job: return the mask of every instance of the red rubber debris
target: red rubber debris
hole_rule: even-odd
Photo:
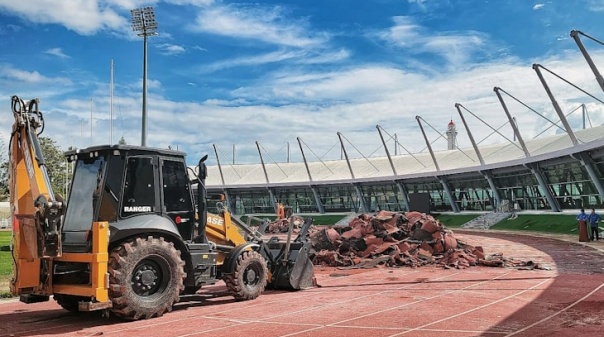
[[[405,213],[385,211],[381,211],[374,214],[361,214],[350,221],[347,227],[338,231],[334,228],[313,229],[310,236],[315,252],[313,262],[318,265],[354,268],[370,268],[376,265],[417,267],[431,264],[440,265],[447,269],[451,268],[462,269],[478,265],[496,267],[515,267],[521,269],[534,269],[542,267],[532,262],[506,258],[500,253],[485,255],[482,247],[469,245],[457,239],[453,232],[432,216],[414,211]]]

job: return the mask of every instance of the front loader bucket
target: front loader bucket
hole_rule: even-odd
[[[275,263],[271,267],[272,278],[269,287],[276,289],[284,289],[295,290],[311,288],[315,286],[314,274],[314,270],[312,262],[309,257],[309,253],[311,246],[311,242],[292,242],[289,246],[289,251],[286,256],[287,245],[282,245],[280,250],[271,249],[272,252],[279,251],[278,255],[274,259]]]

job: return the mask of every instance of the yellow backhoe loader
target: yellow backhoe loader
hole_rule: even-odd
[[[219,214],[208,214],[205,187],[206,169],[204,156],[199,162],[195,179],[190,180],[184,152],[143,147],[115,145],[97,146],[66,152],[67,158],[75,167],[67,203],[53,193],[38,137],[44,127],[44,120],[36,99],[26,102],[13,95],[12,108],[14,119],[9,149],[9,178],[10,198],[14,224],[13,228],[14,242],[13,248],[14,268],[11,291],[26,303],[46,301],[52,296],[64,308],[71,311],[105,310],[125,319],[134,320],[160,316],[169,311],[182,295],[193,293],[203,286],[223,280],[236,300],[249,300],[257,297],[268,287],[296,290],[313,287],[313,267],[309,257],[310,243],[305,237],[312,220],[307,222],[302,232],[296,239],[280,240],[276,238],[265,240],[259,233],[232,218],[226,207],[219,204]],[[196,199],[193,189],[197,185]]]

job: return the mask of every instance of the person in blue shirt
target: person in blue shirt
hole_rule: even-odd
[[[586,214],[584,210],[584,208],[581,208],[579,213],[576,218],[577,221],[583,221],[588,222],[589,218],[589,215]]]
[[[589,219],[590,227],[591,227],[590,238],[591,241],[594,241],[594,238],[599,241],[599,230],[598,226],[601,219],[600,215],[595,212],[595,209],[592,208],[591,212],[588,219]]]

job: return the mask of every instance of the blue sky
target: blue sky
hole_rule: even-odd
[[[5,115],[0,121],[0,136],[6,141],[11,125],[9,97],[16,94],[25,99],[39,97],[47,122],[45,135],[55,139],[64,150],[69,146],[82,147],[110,143],[110,59],[115,61],[113,143],[123,135],[128,144],[141,144],[142,40],[130,30],[130,9],[154,5],[160,34],[148,40],[148,146],[177,148],[187,151],[191,165],[204,153],[213,154],[212,144],[217,144],[222,161],[232,159],[232,144],[236,144],[237,163],[259,163],[255,141],[260,143],[266,161],[286,161],[289,141],[292,161],[302,160],[295,137],[303,140],[309,160],[340,158],[337,130],[345,136],[348,153],[353,157],[385,155],[375,127],[378,123],[412,153],[426,148],[414,116],[419,115],[443,134],[451,117],[458,125],[460,146],[471,146],[453,104],[460,103],[511,137],[512,133],[492,88],[497,85],[537,110],[557,121],[554,110],[530,65],[540,63],[602,99],[602,92],[568,32],[575,28],[603,40],[604,0],[546,1],[504,0],[321,0],[239,2],[211,0],[70,0],[66,1],[38,0],[19,1],[0,0],[0,105]],[[594,126],[604,123],[604,110],[600,104],[548,74],[547,79],[563,109],[568,113],[584,102]],[[526,138],[534,137],[548,126],[546,121],[510,99],[508,104]],[[604,48],[594,42],[582,39],[597,64],[604,64]],[[468,121],[477,141],[492,131],[470,115]],[[436,149],[446,149],[446,142],[428,126],[428,136]],[[484,140],[484,144],[506,141],[496,134]],[[579,113],[569,117],[576,128],[581,124]]]

